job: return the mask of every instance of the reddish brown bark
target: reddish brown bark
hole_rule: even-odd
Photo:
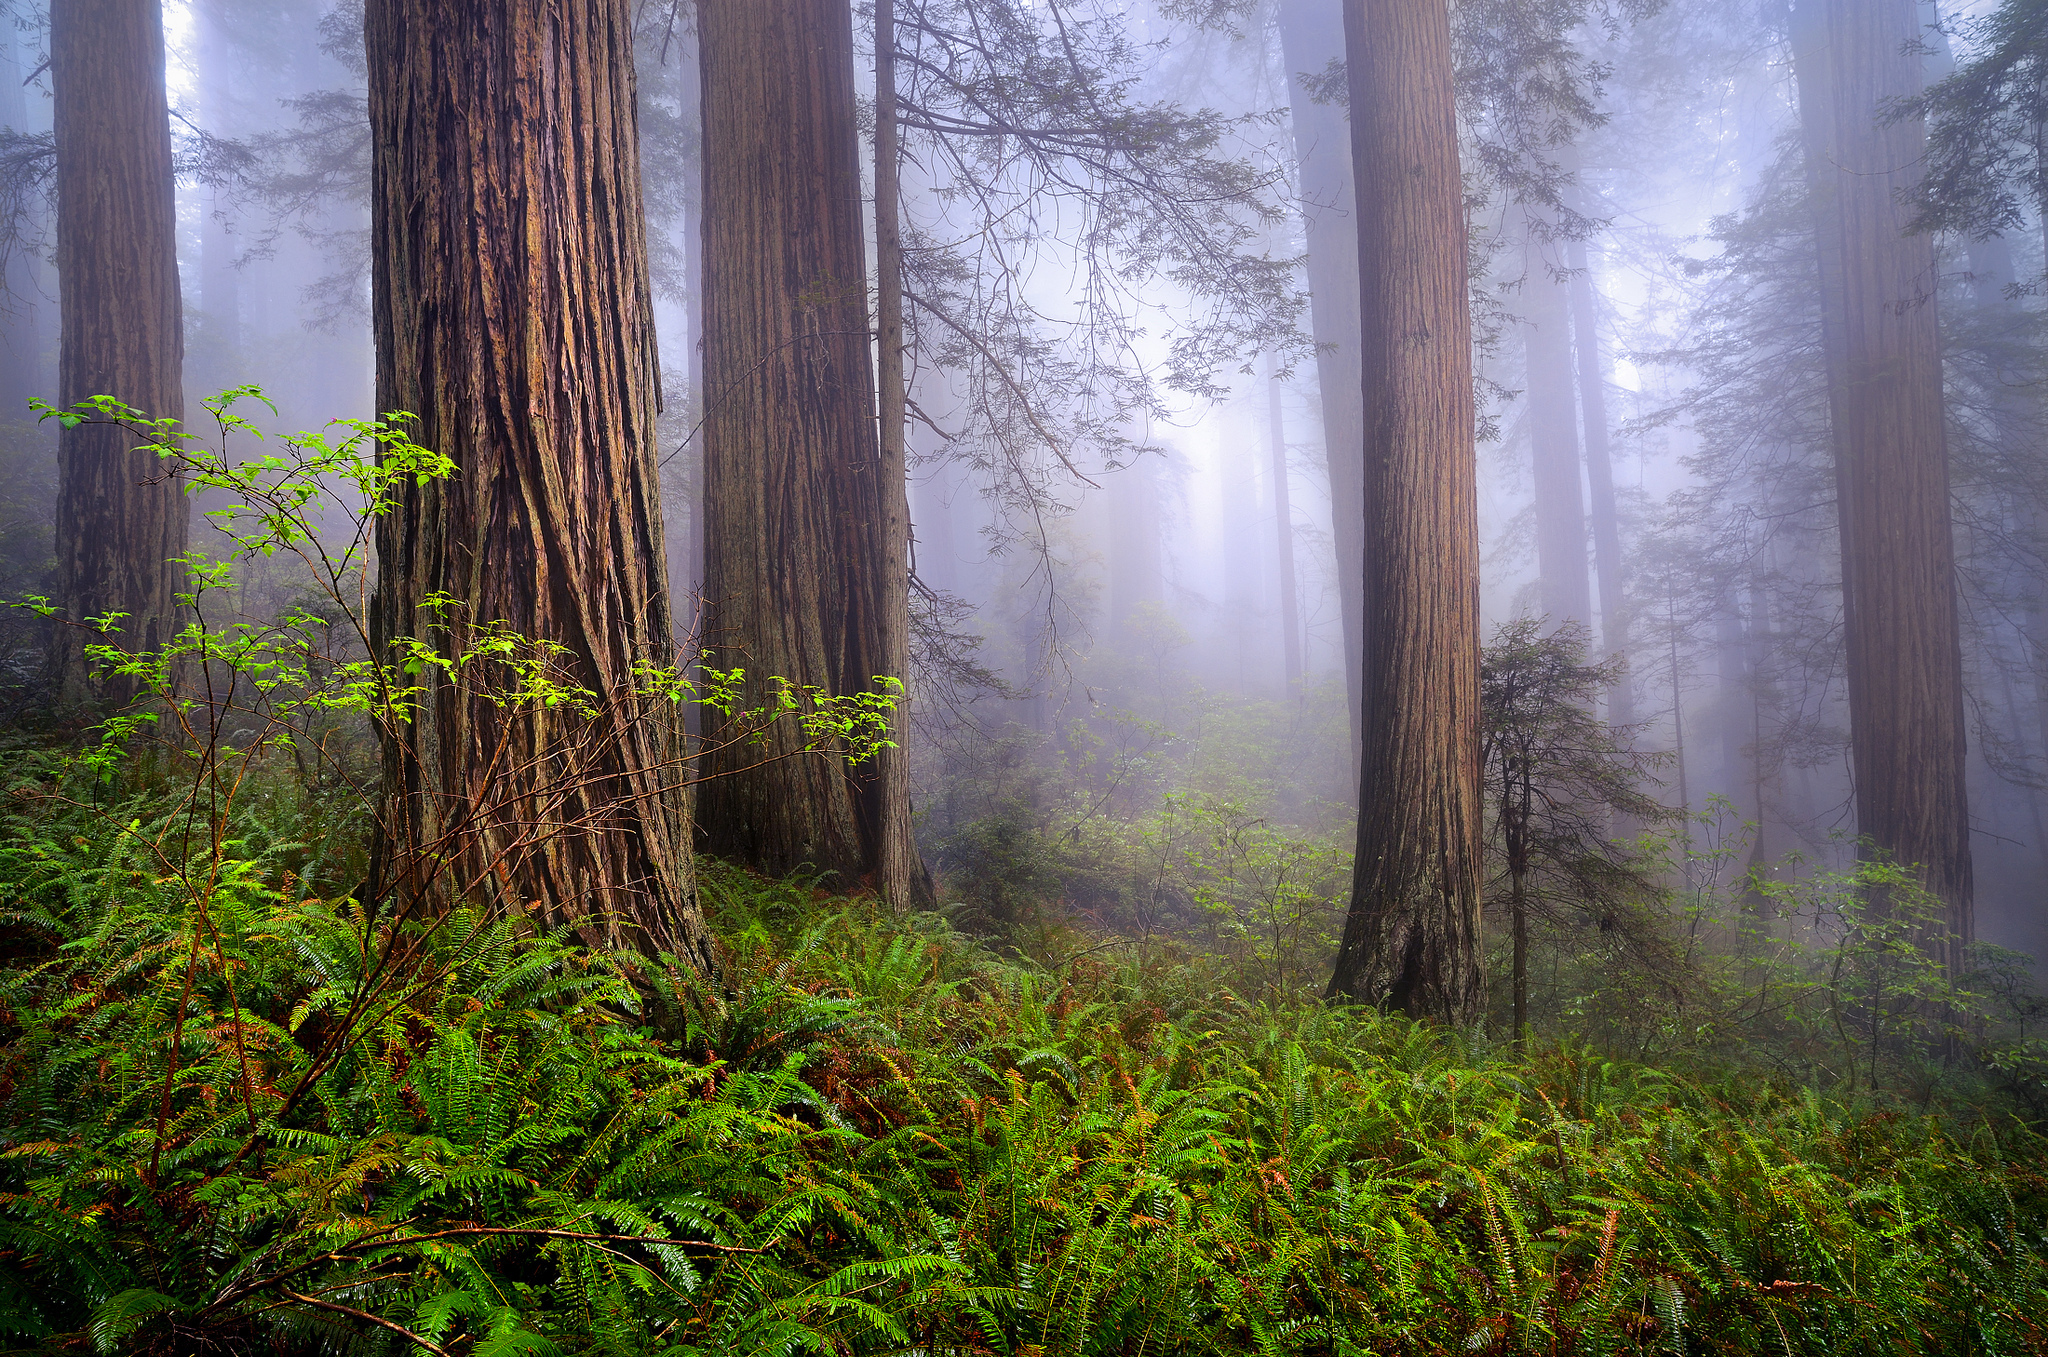
[[[1483,999],[1479,951],[1481,834],[1476,479],[1465,224],[1452,87],[1449,23],[1444,0],[1345,0],[1346,42],[1359,216],[1365,485],[1364,735],[1357,852],[1352,898],[1330,993],[1454,1023],[1476,1019]]]
[[[378,638],[429,637],[446,654],[459,654],[488,622],[564,647],[565,676],[597,694],[596,718],[528,703],[501,708],[476,682],[455,684],[428,667],[413,721],[385,729],[391,829],[411,851],[433,847],[444,862],[427,893],[441,899],[463,895],[575,925],[586,938],[672,952],[697,965],[709,964],[708,935],[694,898],[688,815],[671,707],[634,698],[636,664],[674,662],[655,463],[655,350],[639,177],[628,0],[369,0],[365,22],[373,145],[374,311],[379,409],[416,412],[415,438],[456,462],[453,478],[406,490],[401,507],[379,524]],[[435,590],[454,598],[446,614],[427,606]]]
[[[850,9],[842,0],[703,0],[698,9],[704,125],[705,593],[715,665],[747,670],[749,701],[762,700],[770,675],[843,696],[874,689],[876,676],[901,677],[899,553],[892,553],[890,515],[901,513],[901,465],[885,467],[880,454],[866,287]],[[718,766],[728,774],[706,787],[699,818],[708,850],[774,874],[805,868],[831,871],[842,889],[869,883],[893,901],[919,893],[925,878],[908,838],[907,788],[872,765],[851,769],[838,757],[800,756],[802,733],[786,725],[770,732],[764,745],[734,749]]]
[[[1973,933],[1972,876],[1965,780],[1965,724],[1933,241],[1905,233],[1925,132],[1920,120],[1881,121],[1885,109],[1920,88],[1919,26],[1912,0],[1804,0],[1794,35],[1802,118],[1820,247],[1842,558],[1848,686],[1858,831],[1885,857],[1915,867],[1927,889],[1944,901],[1952,941],[1967,944]],[[1945,939],[1940,943],[1952,968],[1961,960]]]
[[[107,394],[156,418],[182,419],[182,314],[175,242],[175,210],[160,4],[155,0],[59,0],[52,6],[50,46],[57,156],[60,345],[58,398],[63,405]],[[186,551],[189,515],[180,486],[156,456],[135,450],[136,437],[114,425],[82,424],[58,436],[59,486],[55,526],[59,599],[73,620],[125,611],[129,618],[112,641],[131,651],[153,650],[168,641],[178,625],[177,591],[185,587],[184,571],[172,562]],[[55,656],[65,701],[124,701],[133,695],[132,684],[93,684],[77,632],[64,631]]]

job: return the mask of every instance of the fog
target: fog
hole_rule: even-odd
[[[935,31],[977,5],[909,5],[907,99],[904,213],[910,300],[911,498],[918,617],[917,800],[930,810],[999,744],[1031,766],[1080,768],[1096,748],[1186,749],[1195,731],[1238,725],[1292,752],[1247,774],[1282,792],[1275,815],[1330,829],[1352,800],[1342,518],[1356,507],[1331,489],[1332,436],[1355,437],[1330,390],[1347,338],[1327,336],[1310,255],[1348,241],[1350,205],[1318,197],[1342,114],[1341,50],[1291,59],[1285,26],[1338,34],[1336,0],[1216,0],[1215,4],[1023,0],[994,7],[1027,27],[1061,17],[1080,35],[1095,108],[1140,112],[1159,123],[1049,152],[945,133],[980,78]],[[1481,435],[1478,468],[1483,633],[1521,615],[1586,625],[1596,653],[1628,661],[1601,709],[1641,749],[1672,753],[1653,792],[1767,873],[1847,864],[1856,827],[1826,380],[1790,16],[1782,4],[1468,0],[1457,12]],[[227,386],[260,385],[286,430],[372,414],[367,136],[360,6],[217,0],[166,5],[188,413]],[[2038,956],[2048,952],[2042,783],[2048,755],[2048,601],[2043,599],[2043,239],[2037,202],[1994,233],[1935,232],[1969,746],[1968,793],[1979,936]],[[637,12],[641,151],[665,405],[663,491],[672,588],[695,591],[702,548],[698,73],[690,7],[647,4]],[[26,397],[55,395],[57,346],[46,14],[14,0],[0,70],[6,185],[4,591],[32,592],[50,571],[53,433],[20,417]],[[1923,9],[1928,79],[1967,59],[1969,7]],[[855,16],[860,89],[872,90],[872,13]],[[30,633],[10,632],[16,678],[33,670]],[[927,851],[959,824],[933,810]],[[1106,795],[1140,795],[1094,767]]]

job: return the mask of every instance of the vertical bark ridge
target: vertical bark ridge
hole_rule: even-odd
[[[710,965],[709,938],[696,904],[678,733],[672,712],[635,696],[637,665],[674,663],[657,484],[655,347],[637,154],[629,9],[624,0],[560,6],[541,0],[370,0],[365,12],[373,141],[373,244],[378,408],[417,414],[413,437],[456,462],[453,478],[405,490],[400,506],[378,525],[377,638],[431,637],[445,654],[460,654],[491,623],[565,647],[566,676],[598,695],[594,724],[564,708],[498,707],[487,694],[428,670],[412,722],[386,730],[386,777],[395,830],[412,850],[447,839],[447,866],[428,892],[441,900],[466,889],[503,908],[537,908],[548,923],[574,923],[587,939],[673,952],[698,966]],[[560,827],[527,849],[517,845],[543,823]],[[455,601],[445,614],[428,602],[438,592]]]
[[[883,614],[890,604],[886,506],[892,493],[880,457],[866,286],[850,8],[833,0],[704,0],[699,7],[704,139],[705,591],[715,663],[748,670],[750,700],[759,700],[771,674],[842,696],[871,689],[876,675],[893,675]],[[774,874],[810,867],[833,872],[841,888],[875,884],[885,827],[908,823],[884,807],[881,787],[898,785],[832,758],[796,755],[801,734],[778,727],[763,745],[734,750],[719,765],[731,774],[706,787],[700,820],[709,850]],[[765,757],[779,761],[750,771],[737,771]]]
[[[1918,24],[1913,0],[1805,0],[1795,21],[1795,58],[1821,254],[1842,562],[1852,754],[1858,829],[1882,854],[1914,868],[1947,909],[1950,935],[1961,944],[1973,936],[1972,877],[1965,778],[1965,720],[1933,242],[1927,235],[1906,235],[1911,192],[1922,158],[1925,128],[1917,118],[1881,123],[1885,108],[1919,89]],[[1945,958],[1953,969],[1961,958],[1950,948]]]
[[[59,0],[52,6],[50,43],[57,156],[59,303],[60,311],[59,402],[68,405],[98,395],[110,395],[156,418],[183,419],[183,316],[176,251],[175,196],[165,83],[161,7],[156,0]],[[159,648],[176,632],[184,572],[172,562],[187,549],[189,516],[180,485],[156,456],[134,450],[135,437],[112,426],[83,424],[58,434],[59,485],[55,523],[59,599],[74,620],[119,611],[129,615],[114,642],[134,652]],[[132,683],[94,684],[76,633],[67,631],[55,650],[63,700],[124,702],[133,696]]]
[[[1346,0],[1345,19],[1358,202],[1365,513],[1364,744],[1354,888],[1330,993],[1450,1022],[1473,1021],[1483,1001],[1479,953],[1480,860],[1478,571],[1474,429],[1464,212],[1452,89],[1449,23],[1444,0]]]

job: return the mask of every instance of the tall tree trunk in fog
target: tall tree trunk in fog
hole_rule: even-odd
[[[222,363],[231,369],[239,362],[239,277],[235,267],[236,243],[231,227],[230,205],[217,184],[202,190],[200,301],[203,309],[207,351],[215,371],[207,375],[224,386],[243,379],[231,370],[220,370]],[[211,136],[227,139],[235,135],[233,104],[235,87],[242,73],[237,70],[224,0],[216,0],[210,5],[194,7],[201,36],[200,84],[202,129]]]
[[[882,558],[877,586],[880,673],[909,678],[909,532],[906,408],[898,130],[896,101],[894,1],[875,0],[876,100],[876,180],[878,463]],[[876,885],[889,905],[901,909],[913,904],[913,894],[928,902],[930,891],[913,837],[909,789],[907,710],[899,705],[891,719],[892,746],[875,754],[870,793],[879,822],[876,834]]]
[[[1358,221],[1350,131],[1344,107],[1313,102],[1299,77],[1319,73],[1345,49],[1344,0],[1280,0],[1278,14],[1305,226],[1306,268],[1328,472],[1354,762],[1359,758],[1364,694],[1361,640],[1364,633],[1364,469],[1360,457],[1364,434],[1360,358]]]
[[[1589,626],[1592,619],[1586,547],[1586,522],[1582,489],[1567,285],[1554,277],[1553,242],[1544,239],[1533,213],[1525,215],[1525,275],[1521,304],[1526,362],[1526,398],[1530,426],[1541,607],[1553,627],[1572,621]]]
[[[1605,394],[1605,377],[1598,337],[1598,306],[1584,241],[1575,239],[1567,243],[1567,260],[1572,273],[1570,295],[1579,393],[1599,607],[1601,647],[1608,652],[1627,655],[1630,643],[1618,517]],[[1607,722],[1618,727],[1636,722],[1632,679],[1625,672],[1607,692]]]
[[[1304,683],[1293,525],[1283,404],[1283,385],[1269,357],[1267,389],[1276,532],[1278,584],[1278,603],[1281,614],[1285,688],[1289,698],[1300,696]]]
[[[1453,93],[1449,21],[1444,0],[1345,0],[1346,44],[1359,216],[1366,529],[1365,535],[1364,738],[1353,892],[1330,993],[1451,1022],[1472,1021],[1483,1004],[1479,944],[1481,856],[1478,593],[1474,422],[1464,213]]]
[[[157,418],[182,419],[183,337],[161,7],[157,0],[56,0],[52,7],[50,41],[57,165],[60,321],[59,400],[64,404],[108,394]],[[121,610],[129,615],[115,641],[131,651],[160,647],[175,632],[183,571],[171,562],[186,551],[189,515],[180,485],[156,456],[134,450],[135,438],[117,427],[82,424],[58,435],[59,486],[55,525],[59,599],[74,620]],[[133,685],[112,682],[96,690],[75,631],[60,636],[56,657],[64,700],[127,700]]]
[[[379,641],[430,636],[445,654],[459,653],[488,622],[561,646],[573,679],[598,695],[595,720],[529,703],[507,708],[427,667],[412,721],[384,730],[387,801],[401,845],[435,847],[446,868],[431,886],[437,898],[474,890],[505,908],[537,908],[546,923],[574,923],[585,937],[674,953],[699,966],[710,965],[709,936],[695,899],[688,810],[672,717],[634,695],[636,665],[674,662],[657,482],[654,332],[634,113],[631,14],[627,0],[551,5],[542,0],[369,0],[364,12],[373,152],[373,271],[378,409],[416,412],[415,439],[455,461],[453,478],[405,489],[401,505],[378,524],[380,576],[373,620]],[[545,823],[571,826],[522,851],[518,844]],[[455,601],[444,613],[426,602],[438,590]]]
[[[47,382],[43,352],[43,300],[38,287],[32,255],[21,248],[0,248],[0,426],[29,423],[34,417],[26,403],[33,397],[50,398],[55,388]],[[19,61],[20,39],[10,25],[0,25],[0,126],[28,132],[27,105],[23,90],[24,71]]]
[[[685,417],[690,439],[681,455],[687,463],[686,527],[681,542],[672,548],[669,583],[675,603],[675,620],[680,636],[694,644],[701,640],[698,604],[702,586],[704,525],[701,424],[704,412],[703,361],[703,300],[701,284],[702,208],[701,193],[685,196],[685,217],[680,234],[683,276],[688,289],[684,305],[687,341],[683,364],[687,391]],[[696,27],[690,23],[678,35],[674,60],[679,61],[678,94],[685,118],[701,113],[700,75]],[[697,127],[695,154],[701,188],[702,145],[701,119]]]
[[[750,701],[764,697],[770,674],[843,696],[871,689],[876,676],[903,677],[891,664],[892,625],[882,615],[902,594],[890,579],[889,506],[903,493],[881,466],[869,339],[850,9],[844,0],[703,0],[698,9],[705,165],[704,266],[706,394],[705,462],[707,642],[721,667],[745,667]],[[806,866],[834,871],[843,889],[867,880],[892,901],[923,888],[914,845],[882,846],[884,834],[907,834],[908,811],[882,802],[904,794],[900,783],[830,757],[796,756],[802,733],[778,725],[765,746],[733,750],[702,798],[701,821],[709,850],[775,875]],[[764,758],[779,760],[750,771],[731,771]],[[885,868],[913,878],[884,879]]]
[[[1919,58],[1909,47],[1921,36],[1912,0],[1802,0],[1794,44],[1826,299],[1831,418],[1838,496],[1857,828],[1882,854],[1917,868],[1926,887],[1944,902],[1955,941],[1973,937],[1971,862],[1965,786],[1965,730],[1933,242],[1928,235],[1905,235],[1910,188],[1920,163],[1925,129],[1915,118],[1880,125],[1886,105],[1919,89]],[[1955,949],[1942,946],[1951,969],[1961,961]]]
[[[1163,604],[1165,597],[1160,480],[1164,467],[1163,454],[1147,453],[1109,478],[1108,491],[1114,526],[1109,539],[1111,624],[1121,631],[1134,625],[1144,604]]]

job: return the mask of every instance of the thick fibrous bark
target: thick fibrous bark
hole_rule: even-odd
[[[1531,438],[1541,608],[1552,626],[1592,622],[1571,344],[1567,285],[1555,279],[1546,258],[1548,247],[1532,229],[1527,236],[1526,274],[1523,295],[1527,398]]]
[[[1350,136],[1344,107],[1314,102],[1300,82],[1303,74],[1320,74],[1332,57],[1344,50],[1344,22],[1341,0],[1283,0],[1277,13],[1288,85],[1306,239],[1306,269],[1331,499],[1354,760],[1363,728],[1362,639],[1364,622],[1362,411],[1361,402],[1358,240]]]
[[[455,461],[453,478],[405,489],[400,506],[377,525],[380,571],[374,621],[380,644],[418,636],[455,656],[489,623],[562,647],[567,677],[596,693],[596,717],[530,703],[499,707],[478,674],[456,683],[427,666],[413,721],[384,730],[393,858],[429,849],[433,857],[396,886],[441,901],[468,896],[575,925],[586,939],[672,952],[696,965],[709,965],[708,936],[694,898],[688,811],[672,707],[634,696],[636,665],[674,663],[655,464],[656,371],[632,84],[630,7],[625,0],[369,0],[365,25],[373,147],[373,257],[378,409],[416,412],[415,440]],[[437,590],[454,600],[446,611],[429,603]]]
[[[771,674],[842,696],[872,689],[876,676],[903,677],[883,612],[897,606],[887,517],[901,511],[900,470],[886,471],[879,455],[866,293],[850,11],[844,0],[703,0],[698,11],[704,126],[705,594],[715,664],[747,669],[749,699],[759,699]],[[830,757],[796,756],[803,735],[786,724],[770,732],[765,745],[734,749],[702,799],[701,822],[709,850],[777,875],[806,866],[833,871],[844,888],[866,881],[894,900],[923,880],[912,844],[883,848],[884,835],[908,835],[907,807],[883,804],[905,794],[901,782]],[[909,883],[880,880],[885,862],[912,873]]]
[[[1365,487],[1364,745],[1354,887],[1330,993],[1451,1022],[1475,1019],[1483,999],[1479,958],[1481,855],[1478,589],[1474,427],[1463,203],[1452,87],[1449,24],[1444,0],[1346,0],[1346,43],[1359,215]]]
[[[1821,252],[1842,557],[1849,701],[1858,829],[1882,854],[1917,869],[1924,883],[1946,905],[1950,934],[1961,943],[1972,936],[1971,866],[1965,784],[1965,729],[1933,243],[1930,236],[1905,234],[1925,133],[1918,119],[1881,123],[1886,107],[1919,88],[1918,25],[1912,0],[1805,0],[1795,53]]]
[[[56,137],[61,338],[58,400],[66,405],[107,394],[156,418],[182,419],[182,314],[176,254],[174,187],[165,85],[161,8],[156,0],[59,0],[52,6],[50,43]],[[55,527],[59,598],[73,620],[122,611],[129,617],[114,642],[135,652],[167,643],[177,626],[176,592],[185,585],[183,570],[172,562],[186,551],[189,516],[180,486],[156,456],[134,450],[135,436],[111,425],[82,424],[59,434],[59,488]],[[115,682],[95,692],[76,632],[67,632],[56,654],[64,699],[126,701],[133,687]]]

